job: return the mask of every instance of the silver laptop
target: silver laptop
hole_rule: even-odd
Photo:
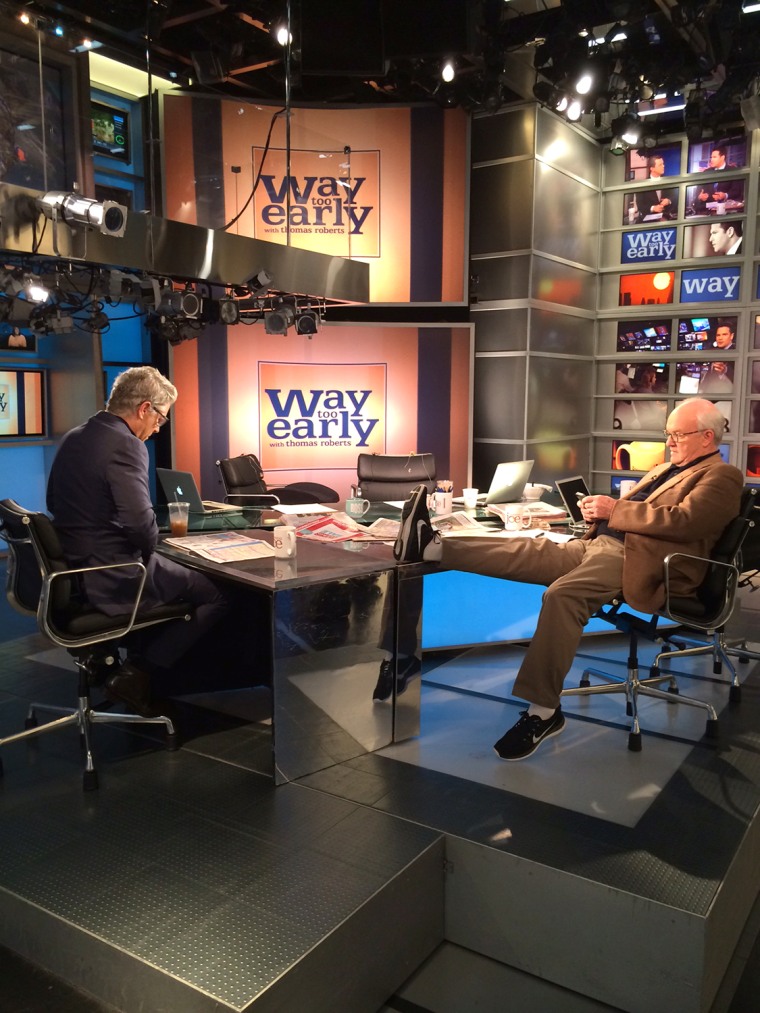
[[[574,525],[585,525],[579,504],[578,493],[584,497],[590,495],[586,480],[581,476],[573,476],[568,478],[556,480],[555,486]]]
[[[208,516],[242,512],[241,507],[214,501],[202,501],[194,478],[191,473],[172,469],[156,468],[157,478],[165,495],[167,502],[178,501],[188,501],[190,513]]]
[[[500,463],[496,468],[488,492],[478,495],[478,505],[500,504],[518,502],[521,498],[533,466],[534,460]],[[459,504],[463,503],[463,497],[456,497],[453,502]]]

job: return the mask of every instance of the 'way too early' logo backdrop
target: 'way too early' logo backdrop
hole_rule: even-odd
[[[304,364],[259,362],[259,440],[261,465],[265,470],[286,469],[355,468],[358,453],[381,453],[385,452],[387,367],[384,363],[361,364]]]
[[[376,257],[380,256],[380,191],[378,151],[324,152],[291,150],[289,179],[287,175],[286,151],[279,149],[269,150],[262,172],[260,164],[265,151],[254,148],[254,175],[261,170],[261,178],[254,197],[254,226],[256,238],[272,241],[283,241],[289,217],[292,245],[307,247],[333,256]]]

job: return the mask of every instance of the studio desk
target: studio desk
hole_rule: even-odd
[[[413,677],[399,694],[380,701],[372,699],[383,661],[389,654],[395,679],[399,659],[428,650],[525,640],[533,635],[544,587],[443,570],[433,564],[396,564],[389,544],[353,542],[325,544],[299,538],[296,557],[291,561],[270,557],[217,564],[163,544],[159,550],[171,558],[221,579],[237,591],[239,626],[244,627],[244,643],[235,668],[239,690],[263,679],[271,693],[272,775],[278,784],[420,734],[420,676]],[[271,542],[275,516],[247,510],[244,515],[191,519],[191,530],[243,529],[248,536]],[[393,515],[385,504],[373,504],[364,520]],[[610,631],[608,624],[591,619],[586,632]],[[224,680],[218,672],[206,681],[223,688]]]
[[[372,700],[385,653],[396,659],[400,634],[418,645],[425,564],[396,565],[391,547],[382,543],[346,542],[328,545],[299,538],[296,557],[292,561],[268,557],[221,563],[209,561],[163,543],[158,550],[168,557],[223,581],[236,596],[238,613],[251,618],[245,641],[252,658],[240,658],[240,669],[252,672],[268,669],[271,675],[271,775],[280,784],[418,734],[420,715],[420,676],[409,681],[402,695],[382,701]],[[247,536],[271,542],[273,533],[265,528],[248,528]],[[225,684],[220,672],[209,675],[209,690]],[[226,517],[217,526],[224,528],[240,526]],[[214,526],[206,519],[201,529],[207,531]]]

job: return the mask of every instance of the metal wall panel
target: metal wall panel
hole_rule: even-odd
[[[471,229],[470,246],[472,255],[507,252],[532,248],[532,215],[534,199],[534,160],[524,160],[474,168],[471,177]]]
[[[511,356],[497,357],[490,356],[476,358],[474,370],[474,421],[473,428],[474,438],[516,439],[522,437],[526,394],[526,360],[521,356]]]
[[[541,108],[538,112],[536,127],[536,155],[547,162],[585,180],[598,189],[601,177],[600,166],[600,148],[597,142],[585,137],[560,117]]]
[[[472,165],[500,159],[533,154],[536,106],[527,106],[515,109],[505,110],[497,114],[477,116],[473,119],[472,130]]]
[[[533,268],[531,284],[531,294],[533,298],[588,310],[595,310],[597,301],[597,278],[596,274],[565,264],[536,255],[533,260]]]
[[[475,352],[494,351],[507,351],[526,350],[528,341],[528,310],[523,308],[517,309],[479,309],[475,308],[472,313],[472,319],[475,324]]]
[[[514,256],[489,258],[471,261],[470,267],[472,282],[473,297],[482,302],[528,298],[531,260],[530,256]]]
[[[528,400],[527,439],[555,439],[570,434],[588,434],[591,429],[591,405],[593,386],[594,365],[592,360],[551,357],[530,356],[528,362],[528,388],[530,392]]]
[[[536,166],[533,245],[535,250],[551,254],[566,260],[596,269],[598,261],[598,242],[599,196],[597,191],[548,165],[538,162]]]
[[[594,354],[594,341],[595,321],[590,318],[573,316],[549,310],[532,309],[530,319],[530,351],[537,351],[590,356]]]

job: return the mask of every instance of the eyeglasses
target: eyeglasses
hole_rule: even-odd
[[[162,412],[154,405],[150,403],[150,407],[155,414],[159,416],[158,424],[159,428],[169,421],[167,416]]]
[[[671,440],[675,443],[680,443],[688,436],[693,435],[699,432],[704,432],[705,430],[699,429],[687,432],[670,432],[666,430],[663,431],[666,441]]]

